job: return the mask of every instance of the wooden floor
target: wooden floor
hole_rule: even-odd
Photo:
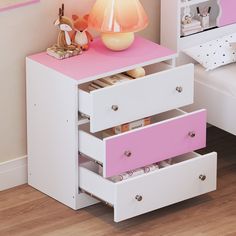
[[[236,137],[232,136],[213,127],[208,129],[208,149],[200,151],[203,153],[213,151],[217,151],[219,155],[218,166],[218,190],[209,194],[192,199],[158,210],[126,221],[118,224],[113,223],[113,214],[112,209],[100,204],[76,212],[66,207],[41,193],[26,185],[9,190],[0,193],[0,236],[16,235],[39,236],[65,236],[103,236],[131,235],[138,236],[205,236],[236,236]]]

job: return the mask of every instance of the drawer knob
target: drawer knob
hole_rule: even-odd
[[[130,157],[132,156],[132,152],[130,151],[125,151],[124,155],[125,153],[125,156]]]
[[[192,132],[189,132],[189,136],[192,138],[195,138],[196,137],[196,133],[194,131],[190,131]]]
[[[200,175],[199,178],[201,181],[205,181],[206,179],[206,175]]]
[[[118,111],[119,109],[120,108],[116,105],[112,105],[112,110],[114,111]]]
[[[141,202],[143,199],[144,198],[140,195],[136,195],[135,199],[139,202]]]
[[[183,87],[179,86],[177,88],[176,86],[176,91],[180,93],[184,92],[183,91]]]

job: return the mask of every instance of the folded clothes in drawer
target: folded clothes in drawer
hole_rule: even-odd
[[[122,83],[126,82],[132,79],[136,79],[139,78],[144,77],[146,73],[144,68],[142,67],[141,67],[123,73],[117,74],[96,80],[88,84],[88,90],[91,91],[92,91],[103,88],[116,85]]]
[[[116,176],[111,177],[108,179],[115,183],[126,180],[127,179],[133,178],[137,176],[158,170],[158,169],[166,167],[171,165],[172,160],[170,158],[169,160],[158,162],[160,163],[155,163],[138,169],[126,172]],[[103,167],[100,166],[100,165],[98,166],[99,170],[98,173],[102,176],[103,171]]]

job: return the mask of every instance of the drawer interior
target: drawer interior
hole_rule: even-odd
[[[86,193],[96,197],[112,206],[114,205],[115,197],[115,190],[117,186],[132,182],[134,180],[140,179],[146,176],[153,175],[157,174],[168,169],[174,169],[178,165],[198,158],[203,156],[195,152],[191,152],[174,158],[173,157],[171,165],[164,167],[160,165],[160,168],[148,173],[146,173],[117,182],[116,183],[111,180],[111,178],[104,178],[100,175],[99,170],[99,165],[91,161],[85,162],[80,164],[80,186],[81,190],[86,192]]]
[[[146,77],[153,74],[163,71],[173,68],[170,65],[164,62],[162,62],[160,63],[153,64],[146,66],[142,67],[145,69],[146,74],[145,78]],[[80,89],[84,91],[89,93],[90,92],[88,88],[88,87],[91,82],[87,82],[89,83],[85,83],[81,85],[79,85],[79,89]],[[124,70],[123,74],[125,72]]]
[[[171,165],[166,167],[162,166],[160,166],[160,169],[155,170],[158,171],[161,169],[166,168],[170,168],[177,164],[182,163],[180,162],[185,162],[185,161],[200,157],[203,155],[196,153],[198,152],[189,152],[191,153],[184,154],[173,158],[171,162]],[[80,167],[88,169],[90,171],[95,173],[99,175],[99,165],[92,161],[86,161],[86,159],[83,159],[82,163],[80,163]],[[105,180],[112,182],[109,178]],[[124,182],[129,180],[125,180],[121,182]],[[116,184],[118,183],[113,183]]]
[[[178,109],[177,109],[166,112],[156,115],[151,117],[151,124],[148,126],[152,125],[157,124],[164,121],[177,118],[182,116],[187,113],[183,111]],[[103,139],[119,135],[123,135],[121,134],[114,134],[111,129],[106,130],[95,133],[91,133],[90,131],[90,127],[89,123],[85,123],[85,124],[80,125],[80,130],[85,132],[97,138],[98,139],[103,140]],[[140,129],[144,128],[142,127],[143,128],[138,128],[134,130],[128,131],[122,134],[126,134],[130,132],[137,131]]]

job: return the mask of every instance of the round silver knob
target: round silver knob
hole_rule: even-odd
[[[116,105],[112,105],[112,110],[114,111],[118,111],[119,109],[120,108]]]
[[[199,178],[201,181],[205,181],[206,179],[206,175],[200,175]]]
[[[177,92],[182,93],[183,91],[183,87],[179,86],[177,86],[176,89]]]
[[[192,132],[189,132],[189,136],[192,138],[195,138],[196,137],[196,133],[194,131],[190,131]]]
[[[125,151],[124,155],[125,153],[125,156],[130,157],[132,156],[132,152],[130,151]]]
[[[136,195],[135,199],[140,202],[144,199],[143,198],[141,195]]]

